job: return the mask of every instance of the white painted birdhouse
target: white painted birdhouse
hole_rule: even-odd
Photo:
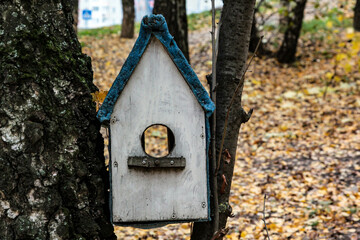
[[[148,227],[174,222],[205,221],[209,220],[209,211],[208,150],[210,135],[208,118],[214,110],[215,106],[168,31],[167,25],[162,15],[152,15],[143,18],[139,36],[129,56],[112,86],[98,114],[99,121],[110,124],[110,178],[111,184],[110,195],[112,222],[115,224]],[[166,139],[165,144],[159,147],[152,140]]]

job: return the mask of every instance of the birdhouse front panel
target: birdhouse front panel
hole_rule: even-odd
[[[162,45],[159,40],[153,37],[128,82],[117,101],[112,114],[110,127],[111,135],[112,181],[113,190],[112,194],[113,216],[113,222],[136,222],[208,219],[208,201],[205,128],[205,114],[190,88]],[[182,157],[185,164],[179,167],[148,167],[147,162],[141,167],[142,161],[148,161],[153,158],[145,154],[142,137],[145,130],[155,124],[160,124],[167,127],[172,131],[174,138],[174,146],[171,152],[166,157],[154,159],[160,161],[175,161]],[[129,159],[138,157],[140,166],[129,166]]]
[[[184,56],[169,33],[164,17],[160,15],[152,15],[143,18],[141,25],[139,36],[130,54],[109,91],[97,115],[101,123],[110,123],[110,162],[109,167],[111,188],[110,189],[110,199],[112,222],[119,225],[128,225],[144,227],[152,227],[174,222],[195,221],[206,221],[210,219],[208,158],[207,154],[210,140],[209,118],[216,107]],[[157,148],[158,152],[149,151],[149,137],[155,133],[154,128],[163,130],[162,135],[154,134],[155,138],[168,139],[165,143],[166,151],[162,151],[163,148]]]

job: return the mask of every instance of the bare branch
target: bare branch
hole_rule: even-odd
[[[264,197],[264,201],[263,212],[263,219],[262,219],[265,225],[266,233],[267,231],[267,236],[268,240],[271,240],[269,234],[266,222],[265,215],[265,209],[266,197],[267,197],[265,193]]]
[[[216,106],[216,93],[215,89],[217,84],[216,83],[216,61],[217,49],[215,36],[216,32],[215,19],[215,0],[212,0],[212,29],[211,33],[212,41],[212,78],[210,92],[211,98]],[[213,203],[214,204],[213,211],[214,214],[213,219],[213,226],[214,232],[218,231],[219,227],[219,218],[218,195],[218,190],[216,174],[214,174],[212,179]],[[212,135],[211,141],[212,163],[212,172],[215,173],[216,165],[216,145],[215,141],[216,125],[216,109],[212,116],[212,131],[211,135]]]
[[[265,0],[260,0],[256,7],[254,9],[255,12],[259,11],[260,6],[263,4]]]

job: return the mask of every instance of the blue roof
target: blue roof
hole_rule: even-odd
[[[164,17],[161,15],[151,15],[143,17],[141,24],[140,32],[133,48],[108,93],[101,107],[98,112],[97,117],[100,121],[100,122],[109,121],[115,104],[130,77],[140,60],[147,46],[150,42],[151,36],[156,37],[161,42],[168,52],[173,61],[187,82],[199,103],[203,108],[206,114],[206,117],[210,117],[215,109],[215,106],[193,70],[170,34]]]

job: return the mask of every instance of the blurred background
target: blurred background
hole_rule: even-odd
[[[121,24],[123,16],[122,9],[122,1],[106,0],[78,0],[79,4],[78,29],[87,29],[96,28]],[[134,0],[135,12],[135,21],[140,22],[143,16],[151,14],[154,6],[154,0]],[[188,14],[202,12],[210,9],[211,7],[210,1],[198,0],[190,0],[192,1],[187,1],[186,10]],[[216,0],[215,3],[216,7],[222,7],[222,0]],[[89,20],[86,15],[90,13],[91,16]]]

